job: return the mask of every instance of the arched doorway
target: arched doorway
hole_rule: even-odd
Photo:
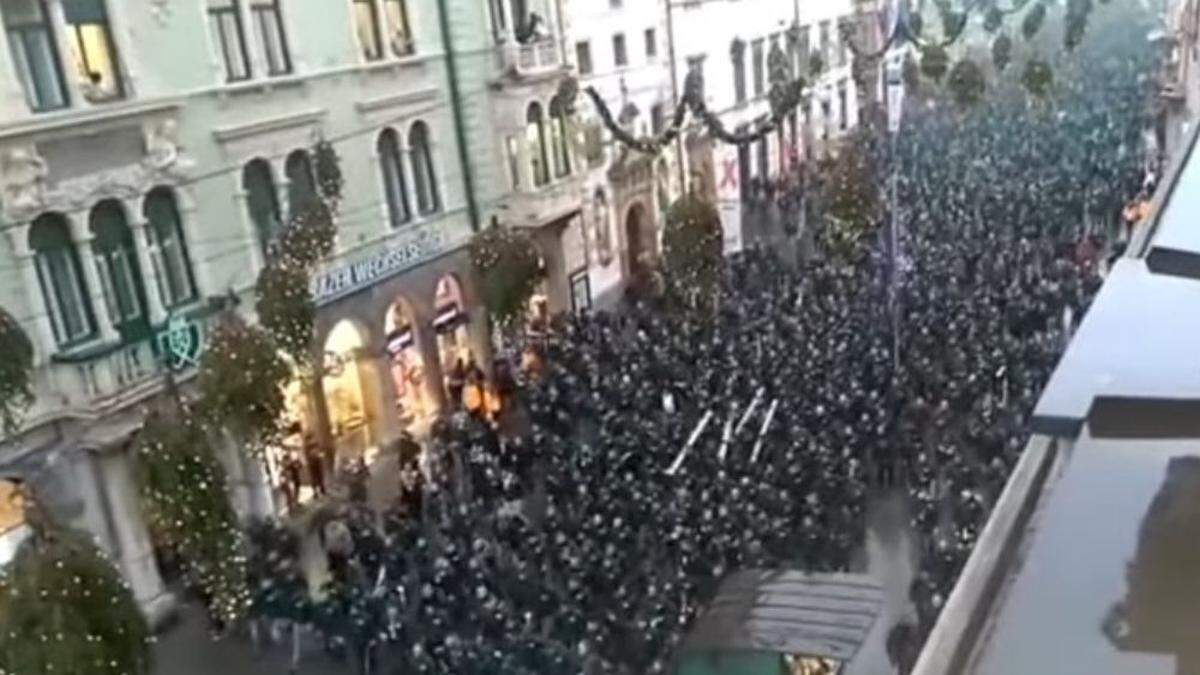
[[[411,306],[405,298],[399,296],[389,308],[385,320],[386,339],[385,346],[389,359],[392,381],[396,394],[397,415],[404,425],[411,425],[435,413],[437,404],[428,397],[425,362],[416,338],[416,321]]]
[[[330,433],[334,444],[336,465],[340,466],[348,461],[363,458],[370,443],[369,415],[364,401],[362,377],[358,361],[365,343],[360,330],[350,320],[342,320],[334,326],[326,339],[323,352],[322,384],[329,421]]]
[[[455,407],[462,403],[463,388],[472,370],[477,368],[474,355],[470,349],[461,283],[454,275],[448,274],[440,278],[435,289],[433,326],[436,336],[438,353],[441,364],[450,406]]]
[[[652,275],[656,253],[653,231],[646,225],[646,211],[644,206],[639,202],[632,205],[627,212],[625,220],[625,230],[627,249],[627,264],[631,283],[636,288],[644,288],[649,282]]]

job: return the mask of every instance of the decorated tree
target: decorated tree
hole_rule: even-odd
[[[33,534],[22,543],[10,563],[0,573],[0,673],[57,673],[63,675],[145,675],[151,671],[150,630],[132,593],[110,559],[84,534],[54,524],[34,506],[26,515]]]
[[[867,132],[861,129],[840,147],[840,154],[823,162],[818,175],[819,191],[818,199],[823,206],[824,218],[817,235],[827,253],[836,259],[846,263],[855,262],[866,250],[866,244],[879,219],[882,198],[869,156]]]
[[[536,246],[526,232],[498,225],[475,234],[470,246],[471,261],[479,278],[482,302],[491,316],[503,325],[511,325],[519,320],[544,274]]]
[[[247,325],[232,313],[218,323],[208,338],[208,344],[200,363],[197,381],[201,411],[206,419],[229,430],[250,448],[259,448],[276,437],[285,405],[283,389],[293,373],[270,334],[258,327]]]
[[[676,201],[668,210],[663,231],[663,263],[667,290],[691,307],[703,306],[714,296],[719,279],[722,256],[722,232],[719,214],[714,205],[693,194],[688,194]]]
[[[288,354],[297,365],[307,365],[311,361],[310,350],[314,337],[315,305],[312,299],[309,283],[309,268],[300,261],[288,256],[281,256],[267,263],[260,273],[256,287],[257,298],[255,307],[260,323],[272,337],[279,348]]]
[[[176,555],[181,562],[186,581],[204,600],[216,625],[228,625],[240,619],[248,609],[251,598],[247,578],[244,538],[229,497],[225,471],[215,456],[209,436],[196,415],[183,406],[178,414],[169,416],[156,411],[149,413],[134,442],[138,466],[137,476],[144,511],[155,540]]]
[[[33,348],[28,338],[15,320],[0,307],[0,354],[4,354],[0,361],[0,438],[16,432],[23,414],[33,400],[31,374],[33,362]]]

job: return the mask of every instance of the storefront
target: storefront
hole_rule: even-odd
[[[426,381],[427,373],[424,359],[416,339],[415,322],[411,307],[407,301],[401,298],[396,300],[389,310],[386,319],[386,340],[385,349],[389,360],[391,379],[396,395],[396,415],[406,428],[418,427],[437,411],[437,403],[429,394]]]
[[[435,313],[432,324],[436,335],[437,347],[446,387],[452,406],[462,401],[454,401],[458,378],[466,379],[473,368],[480,366],[470,347],[461,286],[453,275],[444,275],[438,280],[435,295]]]

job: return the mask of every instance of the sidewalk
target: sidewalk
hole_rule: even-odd
[[[215,642],[209,635],[202,611],[194,605],[180,606],[178,621],[158,637],[153,649],[155,660],[153,675],[283,675],[289,673],[290,644],[270,645],[261,656],[256,656],[249,639],[243,636],[231,636]],[[298,675],[346,675],[354,672],[353,664],[336,662],[324,653],[311,635],[302,642],[302,653]]]

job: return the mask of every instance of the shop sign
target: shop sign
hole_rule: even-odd
[[[180,316],[171,316],[164,329],[156,335],[158,346],[164,362],[167,368],[172,371],[180,371],[186,368],[197,366],[199,357],[203,348],[202,329],[198,323]]]
[[[346,296],[413,267],[423,261],[441,252],[445,243],[445,234],[438,226],[422,228],[406,237],[397,237],[371,255],[324,270],[314,275],[310,288],[314,303],[320,306]]]

